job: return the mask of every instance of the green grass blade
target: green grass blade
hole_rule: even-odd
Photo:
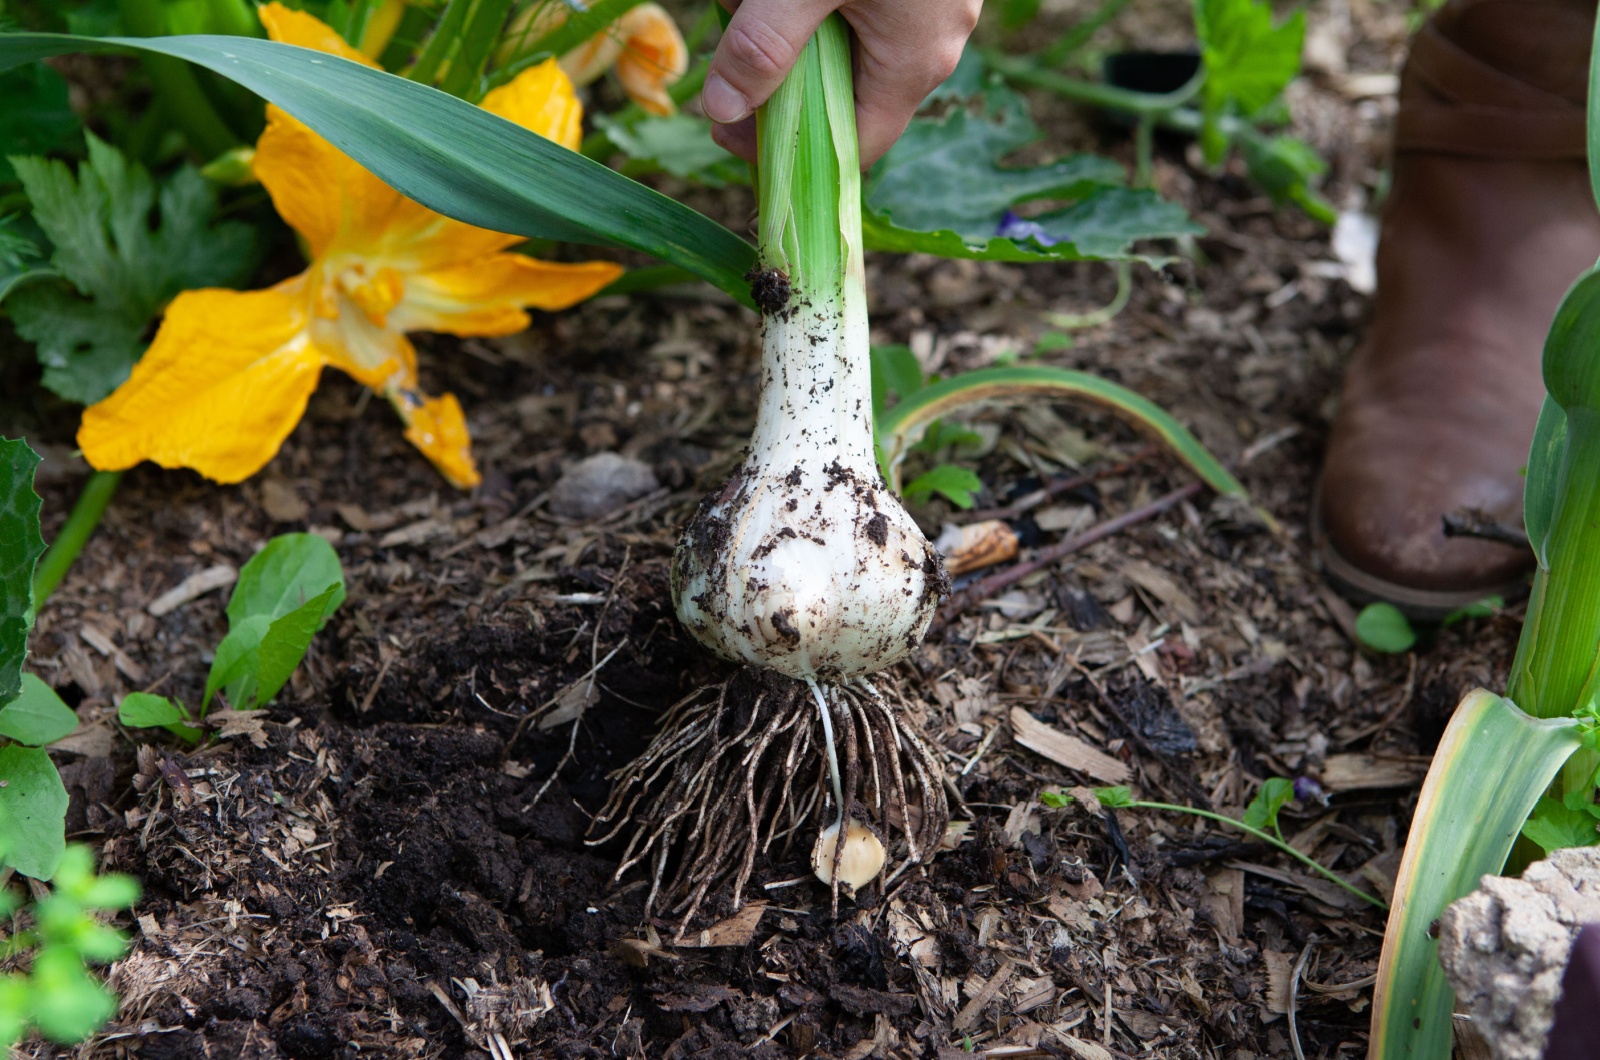
[[[1085,372],[1048,366],[990,368],[965,373],[921,389],[882,415],[876,428],[889,483],[898,490],[898,466],[908,450],[916,443],[930,423],[968,405],[1003,400],[1048,400],[1085,399],[1112,409],[1158,437],[1218,494],[1249,500],[1244,486],[1180,423],[1158,405],[1124,387]]]
[[[748,284],[741,278],[754,262],[754,250],[745,240],[693,210],[578,154],[443,92],[333,56],[263,40],[202,35],[160,38],[89,38],[31,33],[0,35],[0,70],[48,57],[78,52],[132,49],[181,58],[213,70],[290,112],[402,193],[443,214],[491,230],[576,243],[624,245],[685,268],[749,305]]]
[[[1500,871],[1527,816],[1568,757],[1579,746],[1578,723],[1571,719],[1540,720],[1527,715],[1511,701],[1480,689],[1469,693],[1459,705],[1439,745],[1421,792],[1396,882],[1375,988],[1369,1060],[1447,1060],[1451,1056],[1453,995],[1437,960],[1437,943],[1429,928],[1449,903],[1475,889],[1481,876]]]
[[[1534,550],[1540,567],[1547,570],[1549,566],[1547,541],[1561,487],[1561,473],[1565,460],[1567,440],[1567,422],[1565,409],[1547,394],[1539,416],[1527,466],[1524,505],[1524,520],[1529,541]]]

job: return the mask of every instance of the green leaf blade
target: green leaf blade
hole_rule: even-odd
[[[0,735],[29,746],[42,747],[66,736],[78,728],[78,718],[51,687],[34,674],[23,673],[20,694],[0,710]]]
[[[58,773],[46,751],[11,743],[0,751],[0,830],[0,848],[4,849],[3,863],[32,878],[46,880],[53,876],[65,849],[64,826],[68,797]]]
[[[107,38],[93,41],[60,35],[24,33],[0,36],[0,70],[63,53],[129,48],[186,59],[231,79],[291,113],[407,197],[448,216],[489,230],[577,243],[625,245],[688,269],[746,303],[749,287],[742,278],[756,259],[753,246],[696,212],[560,145],[436,89],[342,59],[289,45],[240,37]]]
[[[276,536],[242,568],[226,609],[231,626],[251,617],[262,616],[273,621],[301,607],[311,598],[336,584],[338,591],[327,611],[335,610],[344,599],[344,576],[337,552],[325,538],[311,533],[293,533]]]
[[[33,624],[33,578],[35,566],[44,549],[39,517],[42,503],[32,486],[35,469],[41,460],[23,441],[0,439],[0,705],[9,702],[21,692],[22,665],[26,656],[27,636]]]
[[[344,586],[340,583],[329,588],[299,608],[273,621],[260,641],[257,683],[253,705],[264,705],[275,697],[304,657],[314,636],[336,606],[335,595],[342,597]],[[237,709],[245,709],[246,705],[234,699]]]
[[[1384,602],[1378,602],[1365,606],[1357,616],[1355,627],[1357,639],[1365,647],[1384,654],[1399,654],[1410,650],[1416,642],[1416,635],[1408,619],[1394,605]]]
[[[1480,689],[1466,695],[1447,727],[1421,791],[1395,887],[1375,989],[1370,1058],[1377,1060],[1449,1056],[1451,1051],[1453,996],[1437,959],[1438,941],[1430,935],[1430,927],[1447,905],[1475,888],[1483,874],[1499,872],[1527,817],[1567,758],[1580,746],[1579,724],[1571,719],[1535,719],[1510,701]]]
[[[1540,567],[1549,570],[1547,542],[1561,487],[1561,473],[1565,462],[1567,443],[1567,420],[1565,410],[1547,393],[1542,405],[1530,451],[1524,494],[1524,516],[1526,531]]]

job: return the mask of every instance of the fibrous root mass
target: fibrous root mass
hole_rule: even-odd
[[[659,910],[677,919],[685,929],[711,893],[731,884],[732,907],[739,908],[759,860],[792,858],[796,844],[808,851],[821,831],[840,818],[829,776],[827,741],[812,691],[802,682],[751,667],[719,685],[702,689],[671,707],[647,751],[615,775],[613,792],[593,824],[591,845],[607,842],[631,830],[616,876],[643,865],[651,877],[645,915]],[[822,688],[841,768],[844,816],[870,827],[888,851],[884,882],[932,856],[943,838],[949,817],[942,767],[928,746],[900,717],[907,705],[885,674],[874,683],[865,678]],[[835,910],[841,886],[840,872],[830,870]]]

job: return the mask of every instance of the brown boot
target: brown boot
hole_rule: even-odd
[[[1450,0],[1418,34],[1402,77],[1392,192],[1383,211],[1376,302],[1370,332],[1348,370],[1313,513],[1313,536],[1327,575],[1355,597],[1389,600],[1418,617],[1433,617],[1488,595],[1517,591],[1534,561],[1527,549],[1480,539],[1444,536],[1443,516],[1472,512],[1493,523],[1520,527],[1524,466],[1544,391],[1540,368],[1543,338],[1565,289],[1600,256],[1600,226],[1585,167],[1585,96],[1595,0]]]

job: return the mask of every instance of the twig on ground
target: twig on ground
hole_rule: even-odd
[[[1290,1039],[1296,1060],[1306,1060],[1298,1035],[1297,1017],[1298,986],[1315,943],[1315,936],[1308,939],[1294,967],[1289,984],[1289,993],[1287,1009],[1287,1017]]]
[[[952,596],[936,617],[935,626],[947,624],[968,608],[1006,588],[1035,571],[1048,567],[1066,556],[1133,526],[1159,515],[1201,492],[1205,488],[1202,482],[1192,482],[1141,507],[1102,522],[1080,535],[1039,550],[1033,559],[1019,563],[978,581]]]
[[[1033,491],[1002,507],[978,509],[960,514],[952,520],[959,525],[993,519],[1008,520],[1023,514],[1052,498],[1093,483],[1125,473],[1147,460],[1160,451],[1160,446],[1149,444],[1123,461],[1085,474],[1048,481],[1040,489]]]

